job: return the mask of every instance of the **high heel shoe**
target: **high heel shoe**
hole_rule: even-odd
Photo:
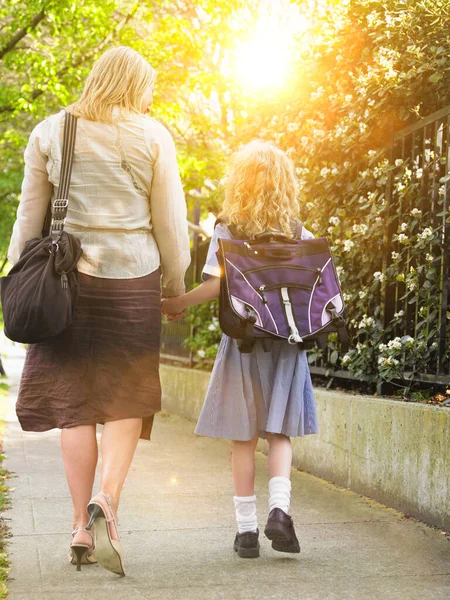
[[[96,558],[99,564],[104,568],[112,572],[121,576],[125,576],[123,564],[123,552],[119,537],[117,523],[111,505],[110,495],[101,492],[93,497],[89,503],[87,508],[90,518],[87,528],[89,531],[95,524],[96,540]]]
[[[77,571],[81,571],[81,564],[92,564],[97,562],[95,555],[95,541],[92,532],[82,528],[76,528],[72,533],[73,538],[80,532],[85,532],[89,534],[92,540],[91,545],[76,543],[72,542],[70,546],[69,559],[71,563],[77,566]]]

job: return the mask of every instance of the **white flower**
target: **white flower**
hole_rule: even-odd
[[[331,173],[334,177],[335,176],[339,173],[339,171],[336,167],[332,169]]]
[[[391,256],[393,260],[395,260],[399,257],[399,253],[395,251],[392,251]]]
[[[319,225],[316,223],[314,223],[311,225],[311,229],[314,231],[318,231],[319,229]]]
[[[412,173],[411,169],[406,169],[404,173],[404,175],[406,179],[410,179],[412,175]]]
[[[345,101],[347,102],[351,102],[353,98],[354,97],[350,94],[347,94],[345,97]]]
[[[365,123],[360,123],[359,125],[359,129],[361,134],[365,133],[366,129],[367,131],[368,125]]]
[[[351,166],[351,163],[349,161],[345,161],[343,164],[344,168],[347,169]]]
[[[382,272],[378,271],[374,273],[373,276],[376,281],[383,282],[385,278],[385,276]]]
[[[427,240],[433,237],[433,232],[431,228],[425,228],[422,232],[418,234],[418,238],[422,240]]]
[[[401,350],[402,348],[402,343],[400,338],[398,337],[397,337],[394,339],[389,341],[387,345],[389,350]]]
[[[411,336],[407,335],[402,338],[402,342],[404,346],[408,348],[412,348],[414,346],[415,340]]]
[[[309,138],[306,136],[302,136],[301,138],[301,142],[303,146],[305,146],[309,144]]]
[[[359,297],[360,299],[364,299],[367,295],[367,292],[362,290],[360,291],[359,292]]]
[[[340,218],[336,216],[333,216],[329,218],[329,223],[330,223],[334,226],[336,226],[340,224]]]
[[[405,190],[405,186],[402,182],[398,182],[400,183],[397,183],[396,188],[397,192],[399,192],[399,193]]]
[[[358,328],[361,329],[371,327],[375,324],[375,319],[372,317],[370,317],[365,314],[362,319],[358,325]]]
[[[416,281],[408,281],[407,284],[406,284],[409,291],[413,291],[417,289],[418,285]]]
[[[217,328],[215,324],[213,323],[212,323],[208,326],[208,330],[211,331],[215,331]]]
[[[331,226],[327,228],[327,232],[331,235],[333,232],[333,226],[332,228]]]
[[[418,168],[420,169],[417,169],[416,174],[416,178],[418,179],[422,178],[423,173],[423,169],[422,168]]]
[[[197,351],[197,355],[201,357],[202,358],[204,358],[206,353],[204,352],[206,351],[202,350],[203,349]]]
[[[439,190],[439,194],[441,197],[445,196],[445,185],[441,185],[443,186],[440,186]]]
[[[344,252],[348,252],[353,248],[354,244],[355,243],[351,240],[345,240],[344,242],[344,246],[343,250]]]
[[[395,166],[398,167],[402,165],[403,164],[403,160],[399,158],[395,160]]]
[[[415,216],[420,217],[422,215],[422,211],[417,208],[414,208],[410,213],[411,216]]]
[[[314,208],[314,204],[312,202],[308,202],[306,205],[306,207],[308,210],[312,210]]]
[[[373,150],[369,150],[368,153],[368,155],[369,157],[373,157],[377,155],[377,151]]]
[[[347,355],[346,353],[342,359],[342,365],[344,366],[350,363],[351,361],[351,356],[348,352]]]
[[[367,197],[361,196],[360,195],[358,202],[361,204],[365,203],[367,199],[365,198]]]
[[[408,226],[406,222],[403,222],[400,226],[400,230],[403,232],[407,230]]]
[[[342,266],[337,266],[336,269],[337,274],[340,279],[341,276],[344,272],[344,270]]]
[[[404,314],[405,314],[403,310],[401,310],[395,313],[394,314],[394,318],[398,319],[404,316]]]
[[[402,233],[397,236],[397,240],[402,244],[406,244],[410,241],[409,240],[408,236]]]
[[[351,300],[351,294],[347,293],[343,293],[343,298],[345,302],[347,302]]]
[[[426,255],[426,261],[428,262],[432,262],[434,259],[432,255],[428,253]]]
[[[368,226],[365,224],[354,224],[352,228],[354,233],[360,233],[363,235],[365,235],[366,234],[368,230]]]
[[[320,175],[325,178],[330,173],[330,169],[326,167],[323,167],[320,172]]]

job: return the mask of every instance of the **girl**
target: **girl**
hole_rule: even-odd
[[[263,346],[259,340],[250,354],[241,354],[235,340],[223,335],[217,355],[205,401],[195,432],[199,435],[232,440],[232,469],[235,493],[234,501],[238,530],[233,547],[241,558],[259,557],[258,527],[254,489],[255,469],[254,454],[259,437],[267,439],[269,446],[268,458],[270,475],[269,488],[269,515],[264,534],[272,541],[272,548],[281,552],[299,553],[300,548],[289,512],[291,484],[290,479],[292,452],[290,437],[317,433],[317,418],[310,375],[305,351],[282,340],[271,340]],[[313,238],[296,219],[300,209],[297,197],[298,190],[293,166],[287,155],[271,143],[254,141],[235,154],[225,190],[225,199],[220,223],[215,227],[202,277],[204,283],[188,293],[174,298],[162,299],[164,313],[172,319],[184,312],[186,308],[218,297],[220,288],[220,271],[217,260],[218,238],[234,238],[247,239],[265,231],[280,231],[292,238]]]

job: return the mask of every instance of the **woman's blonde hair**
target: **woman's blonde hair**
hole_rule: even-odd
[[[250,237],[266,231],[281,231],[289,237],[293,237],[292,222],[299,216],[300,208],[297,196],[298,192],[298,185],[295,175],[293,164],[286,154],[272,143],[260,141],[252,141],[232,156],[231,168],[225,184],[225,199],[223,204],[221,216],[225,221],[234,226],[238,233]]]
[[[121,46],[106,51],[94,64],[85,84],[84,89],[79,99],[67,109],[73,114],[89,120],[110,123],[114,121],[113,112],[115,107],[135,113],[140,113],[142,100],[145,91],[153,84],[156,77],[156,72],[144,58],[136,51],[129,47]]]

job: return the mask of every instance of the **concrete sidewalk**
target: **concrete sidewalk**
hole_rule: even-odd
[[[141,441],[123,493],[120,529],[125,555],[127,576],[121,579],[95,566],[85,566],[80,574],[67,561],[71,527],[71,506],[59,452],[59,435],[57,431],[44,434],[23,434],[10,410],[5,449],[6,467],[18,476],[11,481],[13,508],[4,515],[12,520],[10,600],[112,600],[116,598],[172,600],[254,599],[307,600],[399,599],[403,600],[448,599],[450,595],[450,543],[442,534],[358,495],[301,472],[293,472],[292,512],[302,547],[301,555],[284,555],[273,551],[265,537],[261,539],[261,559],[240,560],[231,549],[235,533],[228,443],[194,437],[192,423],[176,416],[161,415],[156,418],[152,443]],[[267,475],[264,455],[257,453],[257,492],[260,529],[264,527],[267,511]],[[16,351],[4,363],[11,380],[11,400],[13,404],[22,363],[21,351]]]

